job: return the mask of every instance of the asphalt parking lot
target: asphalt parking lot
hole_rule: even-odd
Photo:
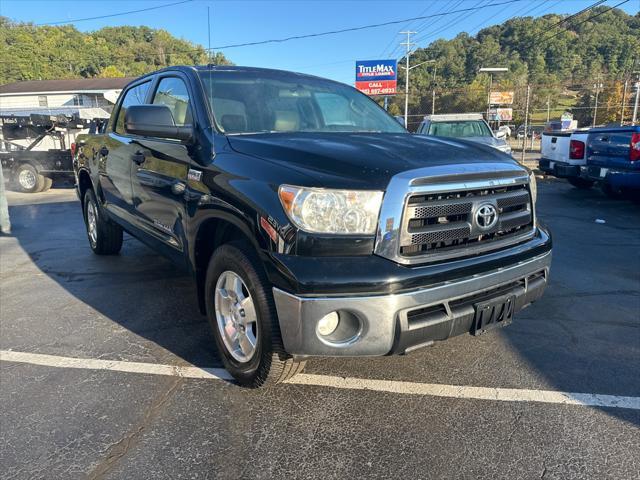
[[[631,479],[640,477],[640,207],[631,201],[606,199],[598,190],[580,191],[558,180],[539,183],[539,216],[554,232],[554,257],[550,285],[542,300],[520,313],[510,327],[479,337],[462,336],[406,356],[350,359],[319,359],[308,362],[305,375],[270,390],[250,391],[223,380],[206,319],[198,313],[194,283],[174,266],[129,236],[120,256],[103,258],[92,255],[86,239],[78,202],[71,188],[30,195],[9,193],[14,236],[0,238],[0,462],[3,479],[140,478],[600,478]]]

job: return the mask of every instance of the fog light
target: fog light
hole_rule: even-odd
[[[328,336],[332,334],[337,328],[339,324],[339,317],[338,313],[334,311],[326,315],[320,319],[317,325],[317,330],[320,335],[324,336]]]

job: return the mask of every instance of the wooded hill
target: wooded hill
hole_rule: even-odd
[[[181,64],[205,64],[210,61],[207,52],[203,47],[175,37],[165,30],[140,26],[106,27],[93,32],[83,33],[71,25],[59,26],[37,26],[27,23],[15,23],[5,17],[0,17],[0,84],[24,80],[40,80],[86,77],[103,77],[136,76],[170,65]],[[212,63],[223,64],[230,63],[220,52],[211,58]]]
[[[515,116],[524,111],[527,84],[532,85],[531,109],[544,109],[548,100],[552,106],[590,105],[594,83],[602,84],[600,101],[605,102],[609,96],[621,97],[609,100],[612,105],[621,103],[622,83],[635,70],[640,70],[640,13],[631,16],[622,10],[601,6],[563,23],[559,23],[567,16],[550,14],[539,17],[515,17],[501,24],[482,29],[474,37],[462,32],[451,40],[439,39],[422,48],[418,48],[411,57],[411,65],[435,58],[437,76],[434,82],[432,65],[413,69],[411,73],[410,114],[431,113],[432,90],[437,89],[436,112],[484,111],[486,107],[489,76],[478,72],[481,67],[509,67],[509,73],[494,75],[494,89],[514,89],[516,93]],[[394,115],[404,111],[404,97],[401,93],[393,100],[390,110]],[[584,117],[581,123],[588,122],[589,109],[575,113]],[[399,68],[399,85],[404,85],[404,70]],[[608,116],[615,117],[613,108]],[[404,58],[398,61],[403,65]]]

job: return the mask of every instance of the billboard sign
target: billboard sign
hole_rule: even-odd
[[[573,115],[569,112],[564,112],[561,117],[561,129],[563,130],[567,130],[571,128],[572,127],[573,119]]]
[[[502,92],[490,92],[490,103],[496,105],[509,105],[513,104],[514,98],[514,91],[504,91]]]
[[[493,108],[489,110],[489,119],[493,121],[513,121],[513,112],[512,108]]]
[[[378,60],[356,61],[356,78],[355,85],[358,90],[368,95],[395,95],[397,86],[397,60],[393,59],[389,60]]]

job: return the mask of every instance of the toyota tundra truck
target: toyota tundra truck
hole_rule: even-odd
[[[241,385],[256,387],[280,382],[301,371],[307,358],[317,356],[376,356],[405,353],[463,333],[477,335],[512,322],[515,313],[540,298],[548,282],[551,257],[551,235],[535,218],[536,181],[528,170],[497,149],[469,141],[410,134],[370,98],[344,84],[298,73],[243,67],[171,67],[136,79],[123,90],[104,134],[78,137],[74,165],[89,245],[97,255],[115,255],[121,250],[124,230],[193,274],[201,310],[210,323],[217,352],[226,368]]]

